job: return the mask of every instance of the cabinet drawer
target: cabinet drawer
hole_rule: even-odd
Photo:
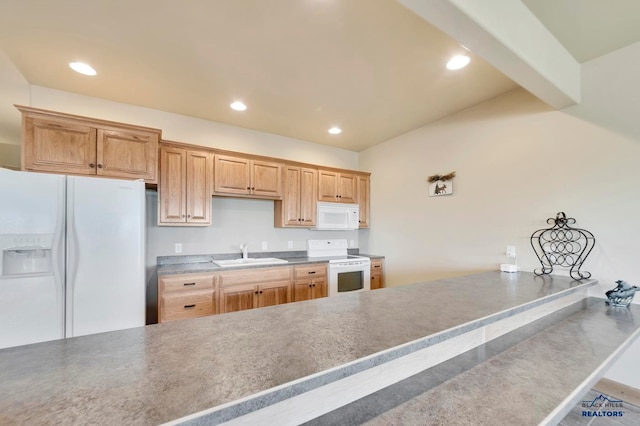
[[[311,264],[313,265],[294,266],[294,279],[312,278],[318,276],[326,276],[327,267],[326,264]]]
[[[268,268],[246,269],[222,272],[219,274],[220,286],[224,287],[242,284],[266,282],[285,280],[290,280],[291,269],[288,267]]]
[[[161,321],[167,321],[211,315],[215,313],[214,309],[215,305],[214,300],[213,293],[208,292],[204,293],[195,293],[165,297],[161,300],[162,306],[161,313]]]
[[[160,293],[189,292],[204,290],[209,290],[213,291],[215,275],[177,275],[175,276],[165,276],[160,279],[161,285]]]
[[[371,272],[374,273],[381,273],[382,271],[382,263],[383,263],[381,259],[376,259],[378,260],[371,260]]]

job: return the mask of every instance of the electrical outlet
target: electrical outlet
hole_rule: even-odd
[[[175,245],[174,252],[177,254],[182,253],[182,244],[180,243],[176,243]]]
[[[355,246],[355,242],[354,240],[350,240],[349,243],[349,247],[354,248]]]
[[[289,240],[287,243],[287,245],[288,249],[292,249],[293,247],[293,241]]]
[[[506,247],[506,257],[509,258],[516,258],[516,247],[511,245],[507,246]]]
[[[268,246],[267,241],[262,241],[262,245],[261,243],[262,250],[267,250],[268,248]]]

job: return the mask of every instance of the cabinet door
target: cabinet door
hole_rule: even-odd
[[[342,203],[358,203],[358,183],[357,176],[354,175],[342,173],[338,175],[338,201]]]
[[[277,281],[275,282],[263,283],[258,286],[258,307],[263,307],[277,305],[291,302],[291,289],[289,281]]]
[[[312,298],[315,299],[329,296],[328,295],[328,289],[327,282],[326,278],[316,278],[311,280],[311,290]]]
[[[97,174],[110,177],[139,178],[151,182],[156,180],[158,137],[157,133],[151,132],[97,129]]]
[[[312,287],[310,278],[303,280],[296,280],[293,285],[293,300],[296,302],[312,299]]]
[[[381,259],[371,260],[371,290],[382,288],[384,288],[384,283],[383,262]]]
[[[86,175],[96,175],[96,129],[85,125],[67,123],[63,121],[53,121],[24,116],[23,125],[23,168],[27,170],[45,171]]]
[[[285,166],[284,171],[284,191],[282,201],[276,201],[274,205],[274,212],[275,226],[282,227],[311,227],[315,225],[316,221],[318,171],[314,169],[302,168],[290,166]]]
[[[241,194],[246,195],[250,194],[251,182],[250,172],[251,174],[250,160],[238,157],[225,156],[221,155],[216,155],[214,169],[214,192],[224,194]]]
[[[186,201],[187,197],[185,177],[186,178],[186,150],[170,147],[161,147],[160,154],[160,184],[158,190],[158,204],[159,212],[158,216],[159,224],[186,223]]]
[[[337,193],[338,179],[338,173],[322,170],[320,169],[318,179],[318,200],[328,202],[334,202],[338,201]]]
[[[220,313],[234,312],[253,308],[257,307],[258,291],[258,287],[249,283],[248,285],[237,285],[230,287],[224,287],[220,288]]]
[[[301,168],[287,166],[285,169],[285,189],[281,206],[282,210],[280,213],[282,217],[280,226],[299,226],[302,218],[300,201],[301,197],[301,186],[302,176]]]
[[[254,160],[251,162],[252,172],[251,194],[255,196],[264,197],[274,199],[278,199],[282,198],[282,164]]]
[[[301,178],[299,195],[300,205],[299,212],[301,220],[299,225],[306,227],[316,226],[318,179],[318,172],[314,169],[302,168],[300,174]]]
[[[358,193],[359,215],[359,228],[369,228],[370,196],[370,181],[368,177],[362,176],[358,176]]]
[[[211,224],[211,215],[213,172],[213,159],[210,153],[198,151],[187,151],[186,156],[186,211],[188,223],[207,224]]]

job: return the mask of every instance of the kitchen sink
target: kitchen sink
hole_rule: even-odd
[[[214,260],[213,263],[221,267],[227,267],[247,265],[262,265],[279,264],[288,263],[288,261],[283,259],[275,258],[239,258],[241,259],[219,260]]]

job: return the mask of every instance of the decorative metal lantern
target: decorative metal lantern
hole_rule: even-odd
[[[578,280],[591,278],[591,273],[579,270],[595,245],[595,238],[592,233],[586,230],[570,227],[576,222],[574,218],[567,218],[564,212],[558,212],[556,217],[547,219],[547,223],[552,224],[552,227],[535,231],[531,237],[531,244],[543,268],[534,270],[535,275],[551,274],[554,266],[570,267],[570,277]]]

